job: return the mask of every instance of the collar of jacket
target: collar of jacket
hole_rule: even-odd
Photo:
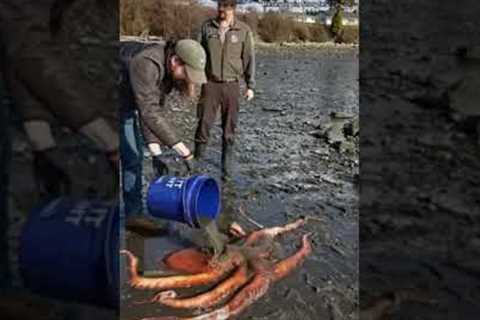
[[[172,71],[170,67],[169,61],[172,56],[174,53],[174,49],[173,49],[175,44],[174,45],[173,43],[171,47],[165,46],[163,49],[163,55],[164,61],[163,65],[164,69],[164,76],[162,80],[162,82],[165,86],[166,93],[169,93],[172,89],[174,85],[174,81],[172,75]]]
[[[232,24],[231,23],[230,30],[240,30],[239,24],[238,23],[238,19],[235,17]],[[221,27],[220,26],[218,19],[219,18],[213,18],[212,20],[212,24],[217,28]]]

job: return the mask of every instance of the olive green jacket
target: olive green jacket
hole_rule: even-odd
[[[253,34],[249,26],[235,18],[233,25],[226,34],[224,43],[222,44],[219,34],[219,24],[216,18],[206,21],[202,26],[198,41],[202,44],[206,51],[207,55],[207,61],[206,72],[208,80],[221,81],[228,81],[244,79],[248,88],[255,89],[255,56]]]

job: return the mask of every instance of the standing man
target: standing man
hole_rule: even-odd
[[[198,160],[203,156],[208,142],[210,130],[215,120],[219,108],[221,112],[223,134],[222,157],[222,176],[224,180],[230,176],[234,150],[234,139],[239,107],[239,97],[240,93],[239,80],[244,79],[247,86],[245,94],[248,101],[254,98],[255,78],[255,59],[253,35],[249,26],[235,18],[236,0],[218,0],[218,17],[206,21],[202,26],[199,41],[205,49],[207,54],[207,65],[206,70],[208,81],[202,88],[202,93],[198,107],[198,116],[199,120],[195,138],[195,156]]]
[[[205,68],[206,62],[206,53],[200,44],[193,40],[186,39],[176,42],[170,41],[165,44],[161,43],[152,44],[132,43],[128,44],[121,49],[120,55],[122,67],[120,86],[121,103],[120,114],[121,121],[120,136],[120,151],[122,170],[123,199],[125,206],[125,214],[127,218],[127,228],[153,231],[157,229],[156,223],[143,214],[142,185],[143,139],[153,155],[153,166],[158,176],[168,174],[168,169],[166,165],[160,158],[161,151],[160,144],[174,149],[183,160],[187,169],[192,172],[193,162],[193,154],[177,135],[174,129],[165,116],[164,111],[165,97],[176,85],[187,94],[192,92],[192,85],[200,85],[206,82]]]

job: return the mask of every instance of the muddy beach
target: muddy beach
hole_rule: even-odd
[[[479,59],[475,31],[479,21],[467,5],[460,7],[454,3],[422,3],[407,1],[400,3],[376,1],[374,5],[364,7],[363,26],[366,37],[362,44],[361,88],[362,92],[361,115],[362,130],[361,149],[360,245],[361,249],[360,281],[362,305],[377,294],[407,288],[424,288],[437,303],[431,304],[408,302],[395,306],[393,319],[478,319],[479,277],[479,189],[480,178],[478,132],[478,107],[478,90],[464,90],[478,81]],[[461,20],[462,24],[452,23]]]
[[[257,58],[257,97],[250,103],[242,102],[236,148],[237,152],[233,183],[222,184],[223,194],[219,227],[223,231],[230,222],[236,221],[250,232],[258,228],[239,212],[241,207],[249,218],[266,227],[291,222],[302,216],[312,216],[317,218],[298,231],[280,238],[279,243],[283,256],[289,255],[299,247],[301,235],[313,231],[313,253],[301,268],[271,288],[267,295],[242,314],[238,319],[355,319],[357,306],[357,262],[358,192],[357,188],[358,166],[358,64],[356,48],[343,48],[333,51],[320,48],[296,49],[260,48]],[[168,226],[168,235],[144,238],[127,232],[127,246],[141,257],[141,267],[146,275],[161,270],[159,261],[163,255],[175,249],[194,244],[201,245],[204,239],[198,231],[177,224]],[[152,296],[154,291],[133,290],[123,284],[121,318],[127,320],[163,315],[180,315],[185,313],[152,304],[134,304]],[[180,98],[174,94],[169,97],[168,112],[180,134],[189,138],[188,143],[193,146],[193,136],[196,125],[195,102],[189,102],[187,108],[182,108]],[[221,128],[215,125],[205,161],[200,164],[201,170],[220,180]],[[181,174],[181,165],[173,161],[173,154],[169,151],[165,153],[165,160]],[[152,177],[148,155],[145,161],[146,179],[145,188]]]

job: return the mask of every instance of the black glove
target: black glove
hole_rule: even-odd
[[[50,195],[58,196],[70,193],[72,182],[69,175],[68,175],[64,160],[64,156],[61,155],[59,150],[57,147],[46,150],[34,152],[34,159],[33,163],[36,180],[41,192]]]
[[[192,174],[194,171],[195,165],[195,161],[193,157],[188,158],[190,159],[183,158],[183,161],[187,170],[188,174]]]
[[[154,170],[157,177],[169,175],[170,171],[170,169],[166,163],[161,160],[159,156],[153,156],[152,161],[152,165]]]

